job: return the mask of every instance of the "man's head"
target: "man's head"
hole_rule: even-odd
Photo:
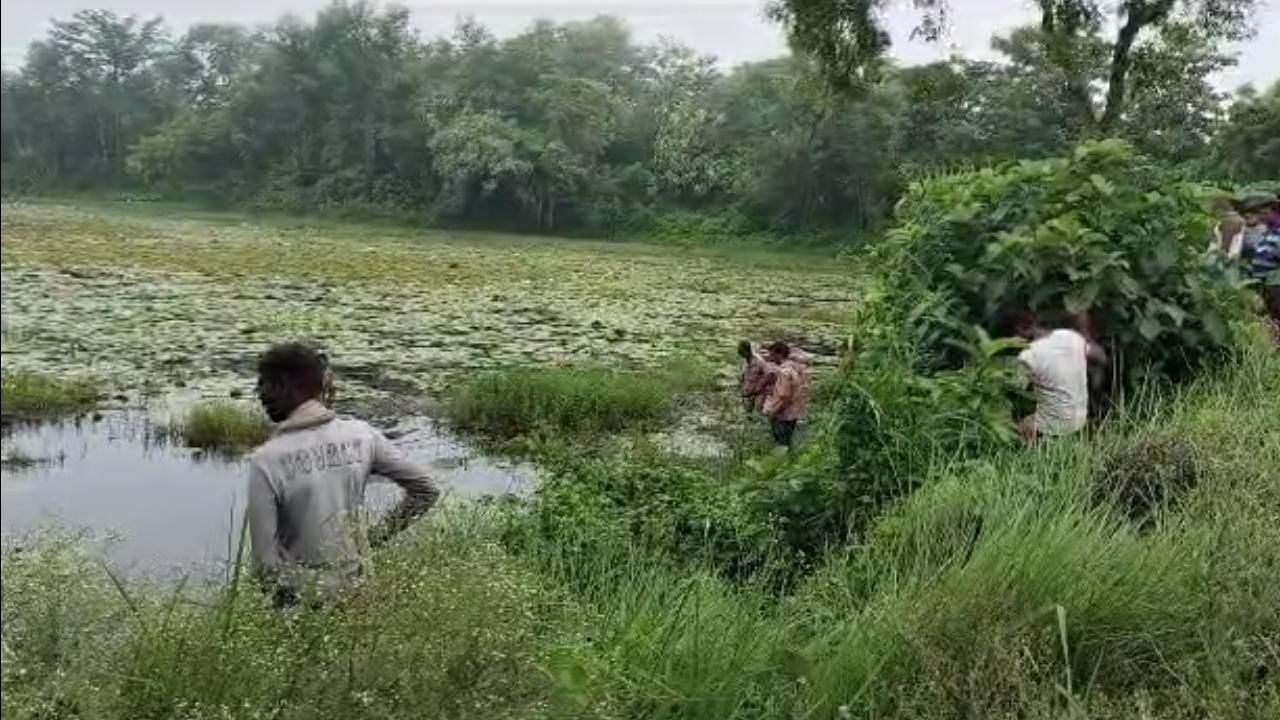
[[[741,340],[737,347],[737,352],[740,357],[745,360],[749,360],[754,352],[751,343],[747,340]]]
[[[1274,193],[1263,191],[1253,191],[1244,195],[1237,204],[1237,208],[1247,224],[1253,226],[1275,221],[1276,216],[1280,209],[1280,203]]]
[[[1021,311],[1011,314],[1010,326],[1014,334],[1025,339],[1032,340],[1042,337],[1048,332],[1044,327],[1036,314],[1030,311]]]
[[[1261,222],[1271,229],[1280,229],[1280,200],[1276,200],[1263,207],[1261,214]]]
[[[775,341],[768,347],[768,356],[770,361],[776,364],[782,363],[790,357],[791,349],[787,343],[782,341]]]
[[[299,406],[309,400],[319,400],[325,395],[328,369],[324,355],[314,348],[300,343],[286,343],[273,346],[258,359],[257,394],[271,420],[277,422],[284,420]]]

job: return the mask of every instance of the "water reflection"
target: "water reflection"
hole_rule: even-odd
[[[244,505],[244,461],[185,448],[164,428],[144,413],[119,411],[77,421],[38,425],[10,425],[5,427],[3,481],[0,485],[0,527],[7,541],[49,527],[88,532],[94,537],[110,538],[101,544],[112,564],[126,571],[218,571],[235,552]],[[407,455],[430,467],[446,495],[521,493],[530,486],[532,471],[526,466],[508,466],[482,457],[427,418],[411,418],[388,432]],[[392,506],[400,494],[393,485],[381,483],[371,486],[367,502],[377,511]]]

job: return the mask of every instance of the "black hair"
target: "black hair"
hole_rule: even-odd
[[[328,362],[326,356],[316,348],[302,343],[291,342],[274,345],[260,356],[257,368],[260,382],[266,385],[278,388],[291,390],[304,397],[317,397],[325,393],[328,370]]]
[[[738,343],[737,350],[739,356],[745,359],[750,358],[752,351],[752,347],[750,341],[744,339]]]
[[[790,357],[790,347],[785,341],[774,341],[769,347],[769,353],[779,355],[784,358]]]

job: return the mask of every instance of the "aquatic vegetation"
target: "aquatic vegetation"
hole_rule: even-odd
[[[262,443],[270,435],[270,425],[262,410],[246,402],[233,400],[212,400],[199,403],[188,412],[179,429],[181,436],[188,445],[199,448],[227,451],[245,450]]]
[[[271,342],[298,338],[322,343],[338,365],[339,392],[347,398],[381,392],[363,380],[374,367],[380,379],[433,394],[476,372],[514,366],[589,364],[621,368],[657,368],[671,355],[695,356],[717,367],[720,380],[727,382],[737,370],[726,356],[740,337],[757,337],[756,319],[764,308],[792,334],[825,348],[839,346],[856,293],[842,262],[829,258],[760,253],[744,255],[691,254],[642,245],[447,232],[325,222],[244,222],[244,215],[187,216],[113,207],[23,203],[4,206],[3,272],[6,322],[23,330],[23,341],[4,353],[35,369],[56,374],[76,372],[88,365],[123,391],[140,393],[150,380],[156,392],[179,385],[209,396],[247,388],[254,358]],[[819,355],[815,364],[834,364],[835,356]]]
[[[464,430],[481,431],[497,438],[508,438],[539,430],[558,432],[610,432],[630,428],[652,427],[672,412],[674,399],[671,385],[664,376],[653,373],[619,371],[601,367],[514,368],[484,372],[469,379],[450,393],[447,408],[451,421]]]
[[[63,378],[20,369],[5,369],[0,374],[0,415],[7,419],[51,419],[63,416],[80,414],[92,410],[101,398],[102,393],[96,382],[86,377]]]

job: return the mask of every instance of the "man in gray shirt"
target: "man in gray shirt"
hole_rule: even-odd
[[[368,572],[369,533],[363,496],[371,475],[382,476],[402,486],[407,496],[383,521],[373,540],[386,539],[429,510],[438,499],[438,491],[423,469],[405,459],[379,431],[363,421],[338,417],[320,401],[327,389],[328,371],[326,359],[310,346],[293,343],[274,346],[259,359],[257,394],[275,427],[272,437],[249,457],[248,517],[254,569],[282,606],[296,603],[301,596],[326,599]]]

